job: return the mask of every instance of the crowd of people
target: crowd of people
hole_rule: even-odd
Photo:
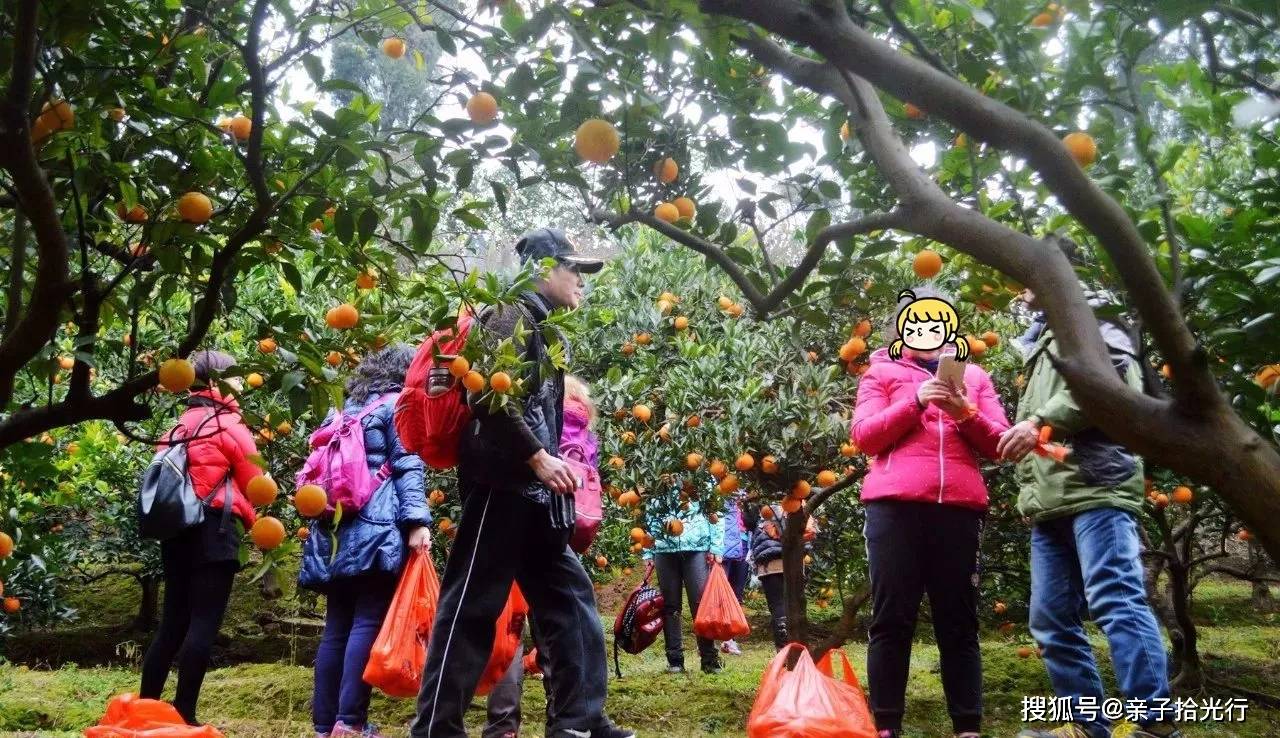
[[[1123,697],[1152,704],[1169,697],[1164,644],[1144,593],[1136,517],[1143,497],[1142,462],[1087,421],[1055,365],[1059,348],[1040,314],[1019,342],[1024,352],[1026,384],[1011,425],[992,381],[978,364],[965,362],[961,381],[940,376],[939,367],[954,351],[901,348],[902,330],[955,329],[954,317],[914,314],[901,305],[888,329],[890,347],[877,350],[859,383],[851,436],[871,461],[861,492],[872,595],[867,669],[870,707],[881,738],[896,738],[902,730],[911,652],[921,602],[927,595],[940,656],[943,689],[956,738],[977,738],[982,731],[983,693],[978,614],[981,539],[989,500],[979,461],[1016,463],[1020,510],[1032,525],[1030,629],[1041,648],[1055,694],[1080,706],[1105,695],[1083,622],[1087,615],[1105,633]],[[563,336],[543,322],[555,311],[575,309],[583,298],[584,276],[599,270],[602,262],[579,255],[561,230],[540,229],[524,236],[515,247],[521,261],[552,259],[556,264],[516,305],[486,311],[479,317],[486,333],[514,339],[534,367],[521,402],[495,410],[471,397],[471,420],[461,436],[458,475],[463,511],[445,568],[411,734],[416,738],[458,738],[494,641],[494,625],[515,582],[529,603],[531,635],[547,694],[546,735],[550,738],[626,738],[635,734],[608,718],[605,642],[591,580],[568,544],[574,524],[574,495],[582,483],[559,451],[570,432],[583,462],[596,464],[590,396],[582,382],[549,366],[553,344],[569,349]],[[409,552],[431,547],[424,463],[401,444],[387,397],[401,390],[414,351],[398,344],[371,354],[348,381],[345,414],[359,417],[368,465],[379,486],[357,516],[343,519],[333,533],[306,539],[299,584],[325,596],[327,617],[315,664],[313,719],[316,736],[380,736],[368,717],[371,690],[361,676]],[[255,448],[233,397],[220,395],[212,379],[225,381],[235,361],[227,354],[203,350],[192,358],[202,388],[193,391],[171,442],[187,442],[196,494],[218,513],[164,542],[165,601],[161,626],[143,661],[141,696],[159,698],[172,663],[178,657],[177,710],[196,725],[196,702],[238,566],[239,528],[255,521],[244,489],[259,470],[248,460]],[[661,536],[647,552],[665,600],[664,641],[669,672],[685,672],[681,610],[696,613],[711,566],[720,561],[739,600],[754,576],[766,596],[775,647],[787,645],[781,540],[789,516],[776,506],[764,515],[730,496],[718,512],[687,506],[678,535]],[[518,655],[490,696],[486,738],[519,735],[523,659]],[[1140,382],[1134,348],[1126,333],[1105,320],[1098,325],[1119,375],[1137,387]],[[1102,738],[1111,734],[1105,718],[1075,720],[1051,729],[1027,728],[1020,738]],[[701,671],[717,673],[739,645],[696,638]],[[1178,738],[1172,722],[1151,717],[1130,734],[1139,738]],[[1039,453],[1044,426],[1072,447],[1066,459]],[[1035,311],[1035,295],[1027,290],[1022,299]],[[922,286],[909,299],[934,295]]]

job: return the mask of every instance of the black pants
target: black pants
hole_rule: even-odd
[[[884,501],[867,503],[865,536],[868,550],[873,608],[868,651],[868,673],[871,707],[879,729],[901,729],[912,643],[922,596],[928,594],[940,656],[943,687],[955,732],[980,730],[982,711],[982,676],[977,617],[978,583],[977,557],[985,514],[980,511],[942,504]]]
[[[548,685],[553,699],[555,724],[546,730],[548,738],[566,735],[565,730],[588,731],[603,722],[607,675],[604,640],[591,582],[577,557],[567,546],[570,529],[552,529],[547,509],[513,491],[471,486],[464,499],[461,520],[443,577],[437,614],[429,642],[423,681],[410,734],[415,738],[465,738],[464,715],[492,649],[495,622],[504,607],[513,581],[519,582],[548,658]]]
[[[707,561],[708,552],[703,551],[685,551],[654,554],[655,569],[660,590],[664,599],[664,625],[663,632],[667,659],[670,666],[684,667],[684,660],[682,638],[682,590],[688,597],[690,613],[695,618],[710,571]],[[719,660],[713,640],[696,636],[701,663],[704,667],[718,665]]]
[[[238,561],[195,562],[166,550],[163,558],[165,590],[162,618],[157,632],[142,662],[140,697],[159,700],[175,657],[178,661],[178,678],[173,705],[189,724],[197,724],[196,707],[203,680],[208,669],[212,646],[226,611],[235,575],[239,568]]]
[[[745,588],[750,578],[750,566],[745,559],[730,559],[726,558],[722,562],[723,569],[740,605],[744,601]]]
[[[759,576],[761,587],[764,592],[770,613],[772,634],[775,647],[780,650],[787,645],[788,641],[786,607],[784,592],[785,586],[783,573],[776,573]]]

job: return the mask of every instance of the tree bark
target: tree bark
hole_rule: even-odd
[[[132,624],[132,629],[143,632],[149,632],[154,629],[158,621],[159,601],[159,590],[160,578],[155,574],[138,576],[138,581],[141,588],[141,596],[138,611]]]

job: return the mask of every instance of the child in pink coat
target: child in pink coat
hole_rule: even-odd
[[[962,738],[978,738],[982,725],[982,679],[978,632],[978,551],[988,503],[987,489],[979,468],[979,457],[996,458],[996,444],[1009,423],[987,372],[966,361],[962,391],[934,376],[946,349],[920,353],[907,348],[898,360],[882,348],[871,356],[871,367],[860,379],[851,438],[872,460],[860,497],[867,508],[865,530],[873,600],[868,659],[870,702],[881,738],[897,738],[902,728],[911,646],[922,596],[927,593],[941,658],[942,679],[955,734]],[[898,340],[896,321],[890,328],[891,339]]]

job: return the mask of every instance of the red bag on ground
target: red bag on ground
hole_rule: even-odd
[[[495,638],[491,655],[475,691],[476,696],[486,696],[502,678],[510,667],[523,635],[524,623],[529,608],[518,586],[513,584],[508,600],[495,625]]]
[[[536,647],[525,655],[523,659],[523,667],[526,675],[541,675],[544,673],[538,663],[538,653]]]
[[[852,666],[846,653],[841,649],[831,649],[816,664],[816,668],[823,674],[834,679],[832,667],[833,654],[838,654],[842,664],[843,672],[840,681],[854,688],[859,699],[859,707],[855,715],[866,730],[868,735],[876,735],[875,723],[863,689]]]
[[[426,646],[438,603],[440,584],[430,555],[412,550],[386,617],[373,645],[363,676],[365,682],[393,697],[416,697],[419,691],[426,658]]]
[[[396,405],[395,422],[398,435],[405,449],[420,456],[424,462],[436,469],[448,469],[457,465],[459,439],[470,417],[465,390],[458,379],[452,376],[444,359],[462,354],[474,319],[468,312],[458,318],[456,326],[434,332],[419,348],[407,372],[403,388]],[[443,357],[441,363],[436,361],[437,356]]]
[[[876,738],[877,732],[866,711],[866,704],[859,689],[820,673],[803,644],[793,643],[780,651],[764,673],[756,700],[749,717],[747,734],[749,738]],[[796,650],[800,651],[794,669],[788,670],[786,664],[789,657]]]
[[[715,640],[729,640],[749,635],[750,629],[745,614],[719,562],[713,562],[695,618],[693,628],[696,635]]]
[[[109,701],[105,714],[98,725],[86,728],[83,732],[86,738],[223,738],[223,734],[211,725],[189,726],[172,705],[158,700],[140,698],[132,693],[117,695]]]

